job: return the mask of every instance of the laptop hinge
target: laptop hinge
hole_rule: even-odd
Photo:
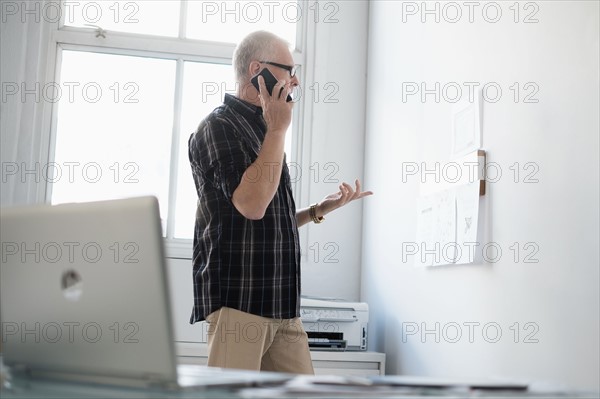
[[[146,385],[149,387],[156,388],[170,388],[171,384],[170,384],[166,381],[165,381],[164,377],[159,374],[149,373],[144,373],[143,376],[144,381],[146,381]]]
[[[18,363],[16,364],[12,364],[9,366],[3,365],[3,368],[8,369],[9,373],[12,375],[26,376],[30,376],[31,372],[31,369],[25,364]]]

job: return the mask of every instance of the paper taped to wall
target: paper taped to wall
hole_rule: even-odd
[[[414,264],[418,266],[437,266],[451,264],[459,264],[474,263],[474,249],[477,238],[480,191],[479,180],[471,183],[420,197],[418,208],[417,221],[418,219],[416,246],[413,247]]]

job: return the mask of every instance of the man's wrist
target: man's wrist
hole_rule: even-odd
[[[316,224],[322,223],[324,219],[324,217],[323,217],[318,209],[319,204],[315,203],[309,207],[309,215],[311,220]]]
[[[281,137],[285,137],[286,133],[287,133],[287,129],[281,129],[278,128],[274,129],[268,129],[266,133],[266,135]]]

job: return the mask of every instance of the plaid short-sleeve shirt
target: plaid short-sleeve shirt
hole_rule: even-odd
[[[204,320],[206,316],[224,306],[261,316],[278,319],[287,319],[299,316],[300,294],[300,251],[295,203],[292,194],[289,172],[285,160],[278,188],[262,220],[249,220],[239,213],[232,203],[232,195],[242,178],[252,179],[260,173],[271,172],[252,167],[244,178],[244,173],[257,157],[266,133],[266,125],[262,116],[262,109],[226,93],[223,104],[206,117],[189,139],[189,159],[198,196],[193,247],[193,266],[194,304],[190,323]]]

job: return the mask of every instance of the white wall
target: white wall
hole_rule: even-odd
[[[365,178],[377,195],[364,207],[362,299],[371,303],[370,349],[385,350],[387,358],[386,370],[391,373],[419,375],[488,377],[495,376],[559,382],[582,388],[599,389],[599,216],[598,207],[599,121],[599,8],[597,2],[538,2],[537,24],[513,23],[514,12],[508,8],[514,2],[502,2],[502,19],[494,24],[482,18],[482,3],[475,10],[473,23],[469,23],[466,7],[459,23],[435,22],[431,14],[423,24],[420,13],[402,21],[403,2],[373,1],[370,8]],[[483,147],[488,153],[488,161],[499,163],[503,174],[482,199],[482,243],[496,242],[504,252],[496,263],[436,268],[414,268],[412,256],[402,260],[402,243],[415,241],[419,178],[410,178],[402,183],[401,163],[449,159],[451,103],[442,97],[437,104],[431,94],[423,101],[416,95],[402,102],[402,82],[425,82],[430,89],[435,83],[498,82],[504,93],[498,102],[483,105]],[[538,84],[537,103],[515,102],[509,88],[514,82]],[[537,183],[523,184],[525,162],[538,164]],[[537,263],[523,263],[527,241],[538,245]],[[487,343],[495,336],[493,328],[484,337],[481,326],[495,322],[503,331],[498,343]],[[539,343],[525,343],[527,321],[540,327],[533,336]],[[435,330],[436,322],[440,323],[439,344],[434,333],[422,335],[422,327]],[[463,334],[457,343],[450,343],[456,332],[451,323],[458,323]],[[414,335],[401,334],[415,322],[421,331]],[[512,243],[520,242],[521,259],[516,263]],[[470,343],[467,322],[479,322]],[[520,162],[521,174],[516,184],[512,164]],[[514,330],[518,321],[521,335],[515,341]],[[521,19],[535,10],[521,10]]]
[[[35,87],[36,82],[41,88],[49,81],[46,77],[47,47],[51,24],[43,23],[35,23],[33,17],[24,19],[3,15],[4,20],[0,25],[0,57],[1,61],[0,78],[2,85],[2,98],[0,102],[0,161],[2,165],[2,178],[0,184],[0,202],[1,206],[20,204],[32,204],[43,200],[44,187],[31,174],[23,176],[20,172],[25,169],[32,169],[36,163],[44,164],[47,158],[45,151],[50,134],[43,127],[50,116],[51,109],[47,101],[35,101],[32,94],[26,95],[26,101],[22,100],[21,95],[11,95],[16,84],[20,91],[22,83],[29,90]],[[19,171],[14,176],[15,166]],[[45,135],[40,134],[45,131]]]
[[[304,121],[304,145],[302,155],[298,161],[301,165],[303,182],[302,191],[296,199],[297,206],[303,207],[320,200],[325,196],[338,190],[339,184],[343,181],[353,184],[355,178],[362,178],[363,170],[365,111],[368,1],[363,1],[331,2],[330,7],[321,4],[321,11],[309,49],[314,49],[314,53],[308,52],[306,64],[309,69],[303,85],[304,89],[306,113]],[[354,203],[326,217],[325,222],[319,225],[310,224],[300,229],[303,247],[302,293],[308,295],[342,298],[357,301],[360,296],[360,287],[362,208],[360,203]]]
[[[189,323],[193,305],[193,298],[192,267],[191,260],[185,259],[169,259],[167,265],[171,303],[172,316],[176,341],[197,342],[207,342],[206,332],[207,328],[204,322],[191,325]]]

